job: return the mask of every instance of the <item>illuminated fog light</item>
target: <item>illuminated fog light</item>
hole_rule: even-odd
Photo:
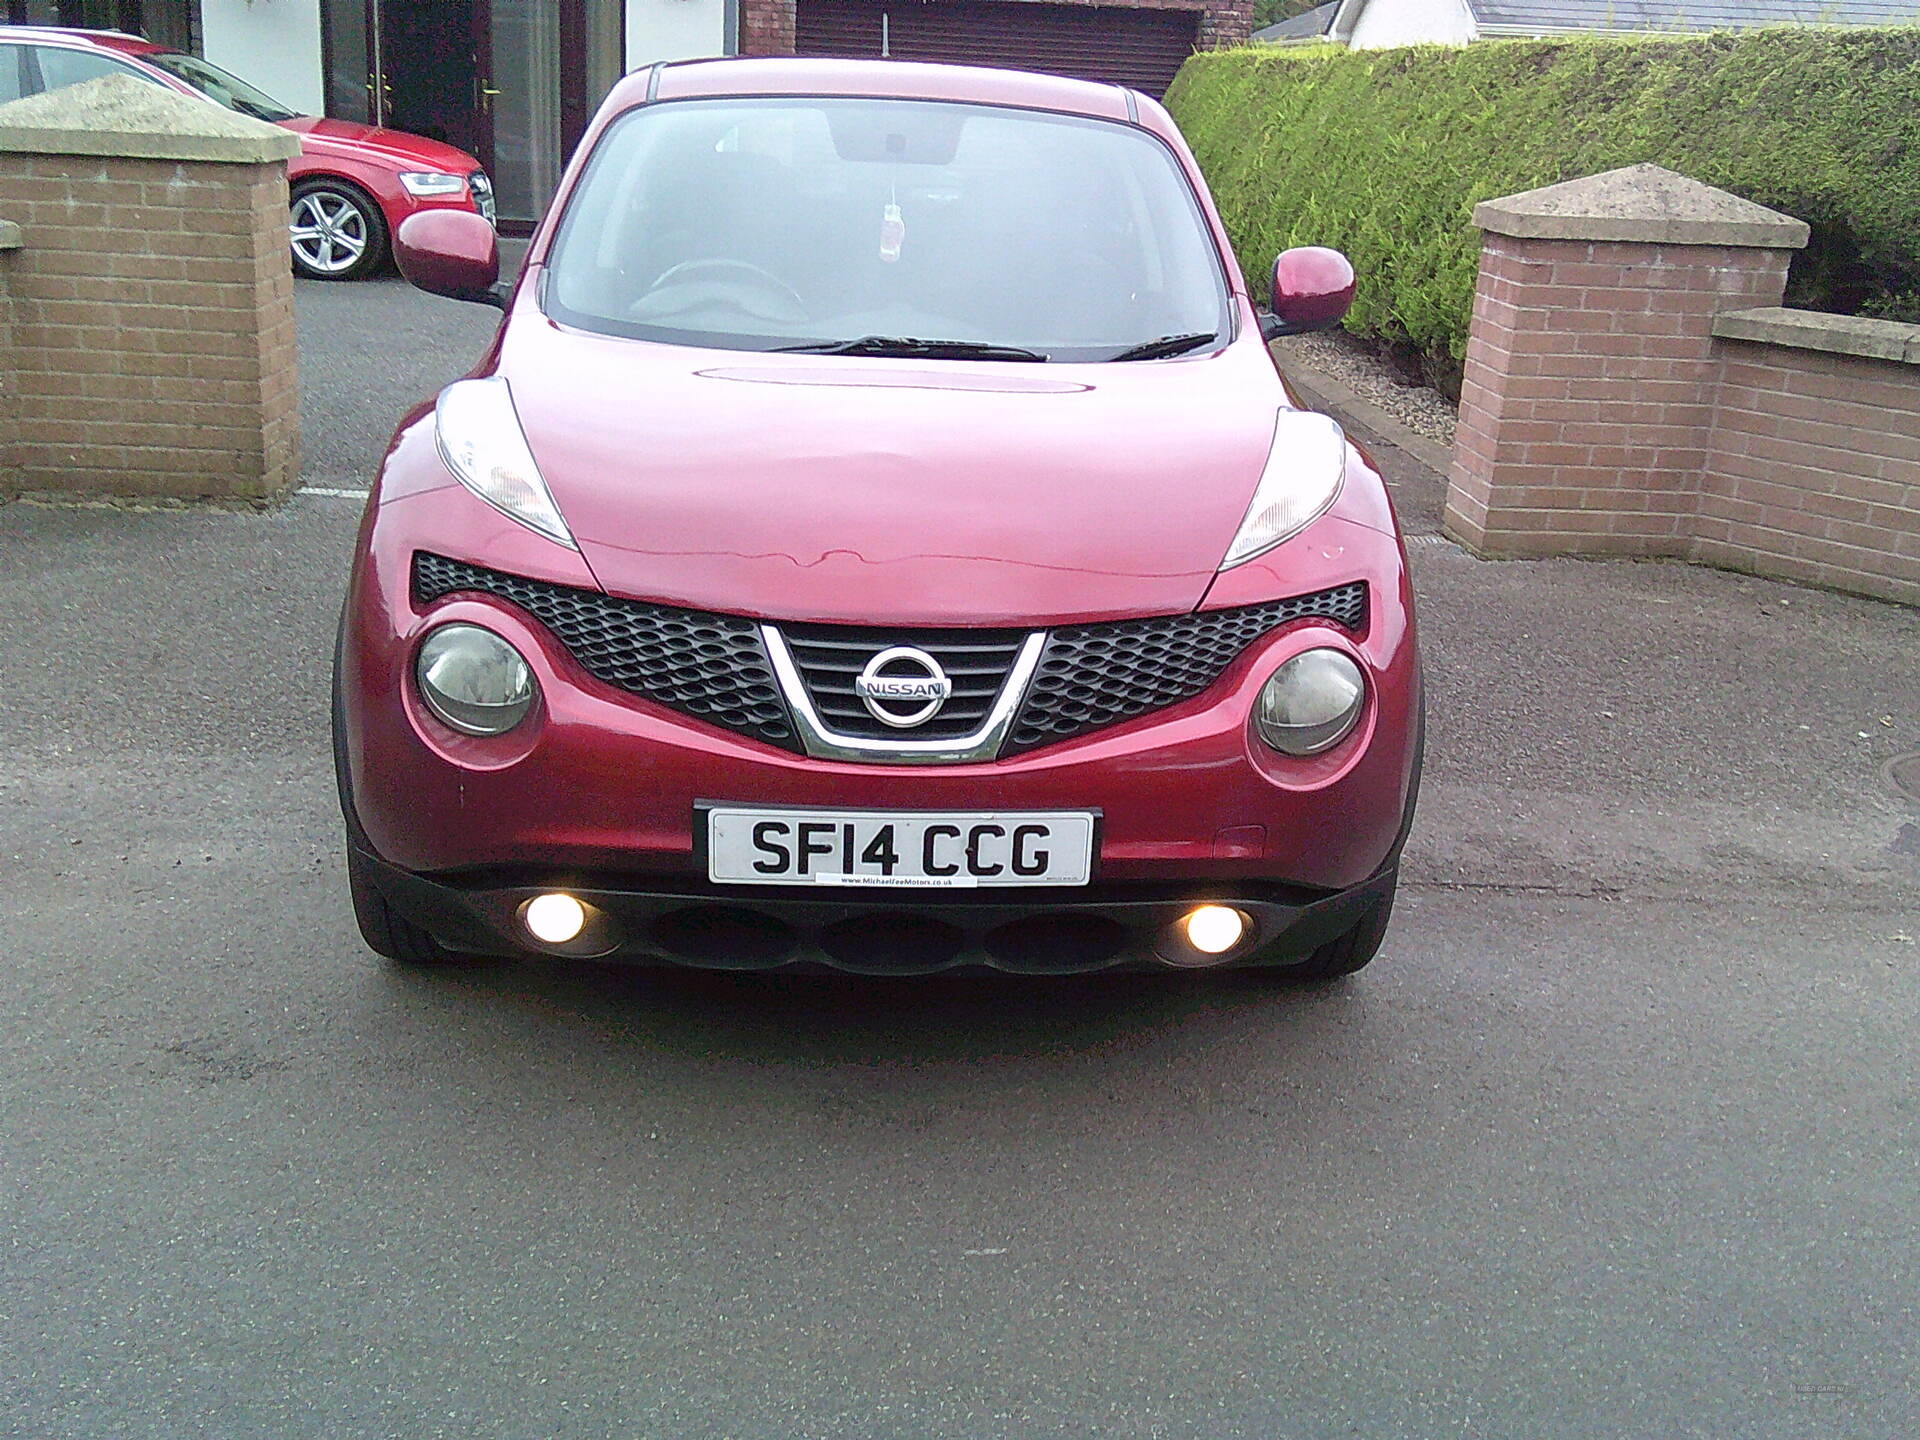
[[[1195,950],[1208,955],[1224,954],[1240,943],[1247,930],[1247,920],[1238,910],[1218,905],[1201,905],[1188,914],[1182,923],[1187,941]]]
[[[569,895],[555,892],[539,895],[527,904],[523,918],[524,926],[535,939],[548,944],[563,944],[573,940],[581,934],[586,922],[586,912],[581,902]]]
[[[1315,648],[1295,656],[1279,667],[1259,693],[1252,717],[1255,732],[1266,745],[1285,754],[1300,757],[1316,755],[1332,748],[1349,734],[1361,714],[1366,688],[1360,668],[1345,652],[1330,648]]]

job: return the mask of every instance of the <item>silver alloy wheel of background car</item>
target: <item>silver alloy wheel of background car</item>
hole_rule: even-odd
[[[354,280],[374,269],[385,257],[387,228],[376,205],[357,190],[341,182],[322,180],[306,182],[293,187],[290,209],[290,230],[293,265],[297,273],[310,279]]]

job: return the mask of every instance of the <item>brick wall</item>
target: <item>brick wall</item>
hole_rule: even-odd
[[[1920,364],[1821,352],[1784,344],[1721,340],[1722,378],[1694,529],[1692,557],[1706,562],[1920,605]],[[1920,327],[1916,327],[1916,361],[1920,361]]]
[[[795,52],[796,0],[743,0],[740,9],[740,53],[749,56],[770,56],[791,55]]]
[[[1489,556],[1610,555],[1678,557],[1920,604],[1920,327],[1780,309],[1791,253],[1806,242],[1804,224],[1656,167],[1638,166],[1480,205],[1475,218],[1486,233],[1475,297],[1444,529],[1467,547]]]
[[[1673,476],[1701,470],[1709,441],[1719,368],[1711,326],[1721,310],[1777,304],[1784,291],[1789,256],[1783,250],[1518,238],[1489,234],[1483,250],[1462,392],[1459,439],[1449,500],[1456,526],[1477,549],[1507,555],[1555,554],[1682,555],[1688,547],[1694,503],[1691,487],[1675,487]]]
[[[1211,3],[1206,6],[1200,20],[1197,42],[1198,49],[1211,49],[1246,43],[1253,29],[1253,0],[1225,0],[1225,3]]]
[[[297,405],[284,165],[0,152],[0,206],[21,231],[22,247],[5,260],[8,410],[14,441],[9,489],[19,492],[260,498],[284,492],[297,482]]]
[[[0,499],[17,490],[15,446],[16,440],[12,393],[15,387],[12,376],[0,368]],[[9,281],[15,255],[20,245],[18,226],[13,222],[0,219],[0,364],[11,354],[11,308],[8,298]]]

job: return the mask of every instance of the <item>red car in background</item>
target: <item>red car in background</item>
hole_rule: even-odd
[[[446,144],[406,133],[349,122],[298,115],[240,79],[198,57],[115,32],[0,25],[0,103],[113,74],[126,74],[291,130],[300,137],[301,153],[288,164],[292,260],[296,273],[313,279],[352,280],[376,271],[389,256],[391,234],[405,218],[424,210],[456,208],[493,219],[493,195],[489,180],[474,157]]]
[[[499,339],[478,370],[405,418],[384,460],[362,522],[339,640],[333,723],[354,910],[373,950],[415,964],[475,953],[648,959],[733,969],[820,965],[876,975],[984,966],[1026,974],[1253,965],[1326,980],[1372,960],[1385,932],[1418,784],[1423,693],[1407,566],[1383,478],[1331,418],[1296,407],[1265,339],[1336,323],[1354,296],[1354,270],[1329,249],[1288,250],[1275,264],[1272,314],[1256,309],[1187,147],[1158,103],[1114,86],[958,66],[788,59],[685,62],[627,76],[590,127],[508,298],[491,228],[457,212],[410,218],[395,237],[401,272],[429,291],[507,308]]]

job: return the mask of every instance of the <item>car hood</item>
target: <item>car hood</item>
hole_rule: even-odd
[[[348,155],[401,170],[430,170],[465,175],[481,168],[474,158],[448,144],[404,132],[324,117],[296,117],[279,123],[302,137],[303,149],[309,153]]]
[[[1286,395],[1257,341],[1205,359],[1078,366],[778,355],[649,344],[564,331],[542,317],[510,324],[499,359],[537,463],[597,579],[611,593],[710,610],[843,623],[1034,625],[1185,611],[1200,603],[1246,510]]]

